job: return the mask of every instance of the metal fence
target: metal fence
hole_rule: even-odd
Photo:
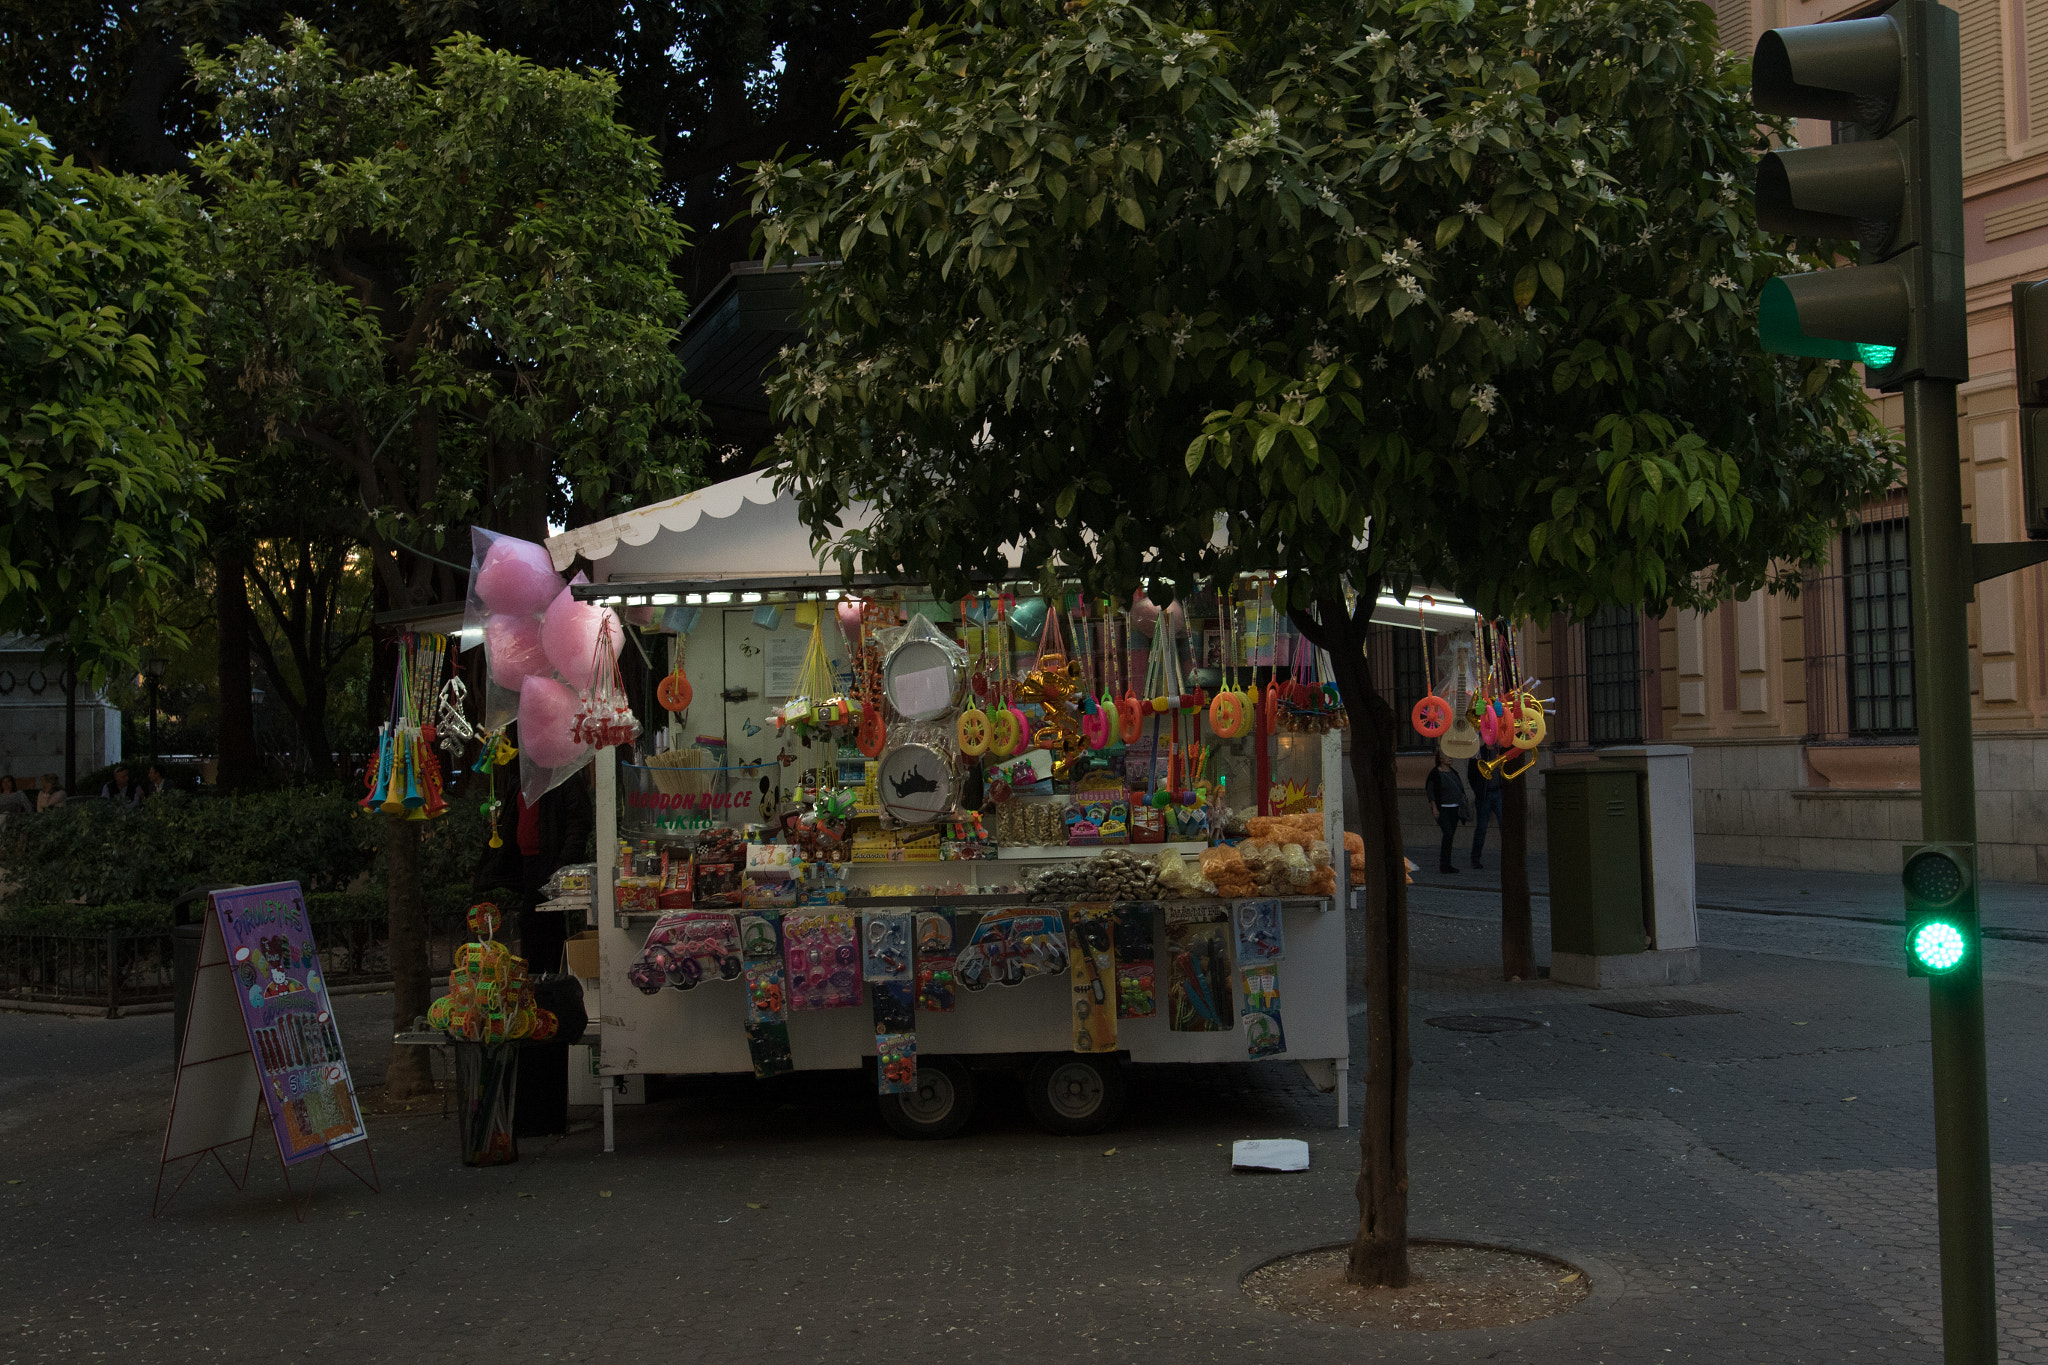
[[[174,936],[170,931],[43,933],[0,928],[0,998],[78,1006],[102,1006],[111,1011],[127,1006],[167,1002],[174,998]],[[324,978],[329,987],[388,981],[391,977],[386,921],[382,916],[320,922],[313,927]],[[456,946],[469,936],[461,918],[429,917],[427,940],[430,975],[446,974]]]

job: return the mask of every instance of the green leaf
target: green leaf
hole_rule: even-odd
[[[1209,435],[1203,434],[1195,437],[1190,443],[1185,453],[1184,462],[1186,473],[1192,477],[1198,471],[1210,439]]]
[[[1438,223],[1435,238],[1435,248],[1440,251],[1457,238],[1463,229],[1463,220],[1457,217],[1447,217]]]
[[[1513,287],[1513,295],[1516,308],[1520,310],[1529,307],[1534,298],[1538,284],[1538,270],[1534,264],[1523,266],[1516,276]]]
[[[1135,228],[1142,230],[1146,225],[1145,215],[1135,196],[1127,193],[1119,198],[1117,204],[1118,216],[1126,223]]]
[[[1544,284],[1559,301],[1564,300],[1564,274],[1560,266],[1553,260],[1545,259],[1536,264]]]
[[[1056,520],[1064,522],[1071,516],[1080,488],[1075,484],[1068,484],[1058,494],[1055,505]]]

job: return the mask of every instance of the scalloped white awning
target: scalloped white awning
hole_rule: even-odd
[[[564,570],[580,554],[602,570],[621,547],[646,547],[664,532],[683,533],[695,529],[706,517],[718,522],[730,519],[749,506],[770,508],[779,502],[787,504],[787,514],[777,520],[789,523],[803,540],[807,571],[816,567],[794,515],[794,501],[778,495],[772,475],[758,471],[561,533],[545,541],[556,570]]]

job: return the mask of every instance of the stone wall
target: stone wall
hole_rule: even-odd
[[[1693,759],[1697,853],[1699,862],[1797,869],[1892,873],[1900,867],[1900,845],[1922,838],[1916,758],[1909,746],[1888,746],[1914,759],[1902,769],[1894,754],[1875,752],[1859,761],[1839,761],[1835,752],[1815,748],[1810,762],[1807,746],[1799,740],[1696,744]],[[2041,841],[2048,828],[2048,736],[1990,735],[1975,739],[1981,874],[1988,880],[2048,883],[2048,860]],[[1843,786],[1843,779],[1891,785]]]

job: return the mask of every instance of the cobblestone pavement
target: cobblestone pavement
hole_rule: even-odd
[[[619,1152],[605,1157],[594,1129],[524,1147],[518,1166],[474,1172],[455,1160],[453,1124],[434,1113],[372,1122],[383,1195],[328,1177],[309,1223],[291,1221],[274,1164],[236,1195],[214,1171],[197,1176],[161,1221],[147,1217],[169,1081],[167,1018],[77,1021],[0,1013],[0,1272],[11,1290],[0,1316],[0,1362],[362,1360],[951,1362],[957,1360],[1542,1362],[1938,1360],[1925,988],[1828,920],[1726,914],[1737,925],[1790,926],[1770,944],[1707,948],[1704,984],[1627,993],[1698,1000],[1737,1012],[1649,1021],[1595,1007],[1612,1000],[1565,986],[1493,980],[1497,926],[1490,897],[1424,889],[1415,896],[1413,1231],[1545,1248],[1587,1267],[1596,1292],[1572,1314],[1490,1333],[1382,1334],[1304,1324],[1250,1307],[1234,1277],[1261,1253],[1344,1239],[1355,1214],[1356,1134],[1332,1128],[1333,1106],[1287,1064],[1134,1069],[1127,1121],[1101,1138],[1050,1140],[1031,1127],[1015,1086],[991,1077],[975,1127],[955,1143],[904,1144],[881,1131],[864,1085],[847,1074],[680,1082],[654,1104],[620,1109]],[[2022,961],[1988,987],[2006,1359],[2048,1362],[2042,1289],[2048,1276],[2048,1090],[2041,1067],[2048,974]],[[1231,1177],[1227,1144],[1240,1136],[1303,1136],[1314,1166],[1301,1177]],[[359,1076],[376,1083],[388,996],[339,1002]],[[1425,1022],[1509,1014],[1539,1027],[1478,1035]]]

